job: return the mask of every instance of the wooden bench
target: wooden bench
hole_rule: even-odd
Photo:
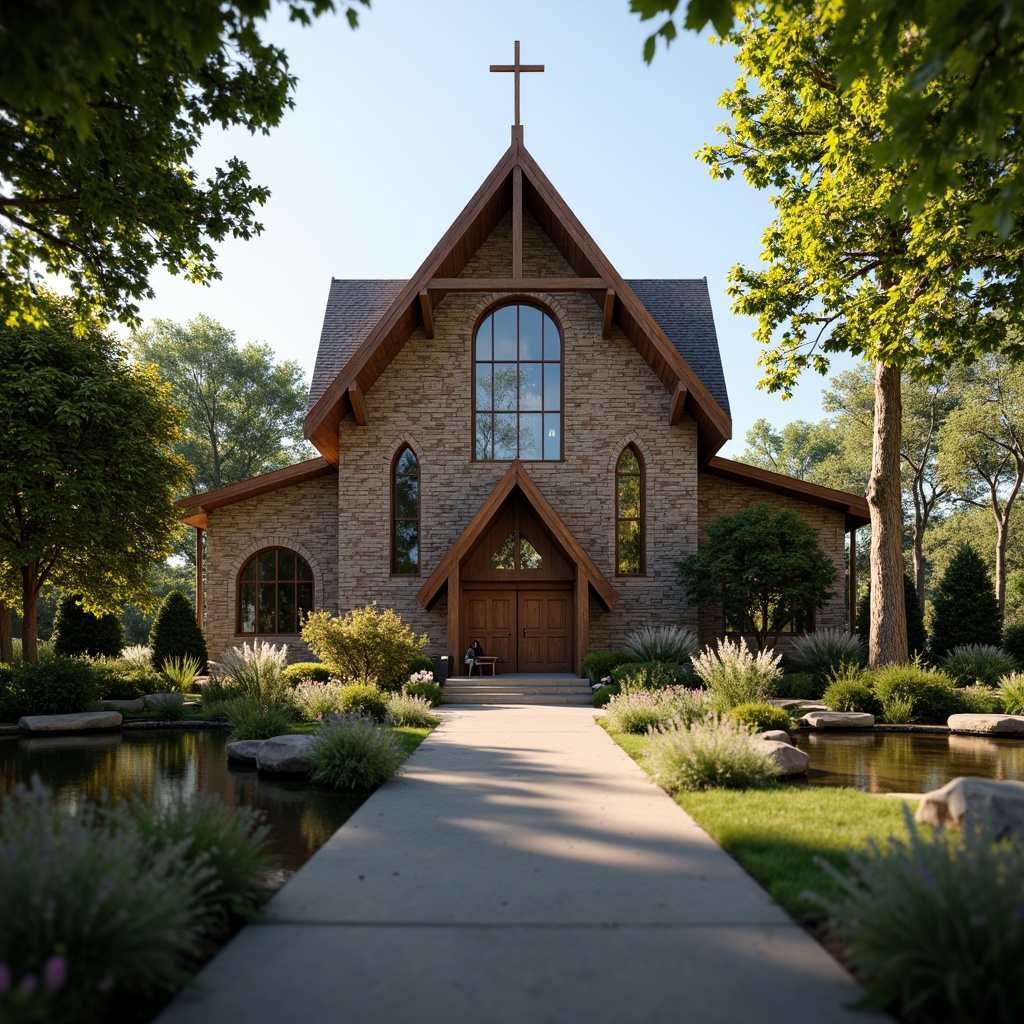
[[[481,656],[476,659],[475,663],[480,669],[480,673],[482,676],[484,667],[488,667],[492,676],[496,675],[496,665],[498,658],[493,656]],[[472,674],[473,665],[470,665],[470,674]]]

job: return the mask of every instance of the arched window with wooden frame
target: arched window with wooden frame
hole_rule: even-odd
[[[644,516],[645,490],[644,467],[642,456],[634,444],[630,444],[622,451],[616,464],[615,477],[616,509],[616,574],[621,576],[632,575],[643,575],[645,571],[645,533]]]
[[[418,460],[410,445],[404,445],[397,454],[392,464],[391,485],[391,569],[392,575],[420,575],[420,493]]]
[[[302,618],[314,609],[314,581],[312,571],[307,561],[295,551],[281,547],[265,548],[251,556],[243,566],[238,579],[238,608],[237,631],[243,635],[296,635],[300,632]]]

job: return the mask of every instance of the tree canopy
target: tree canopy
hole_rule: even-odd
[[[252,343],[238,346],[234,332],[206,316],[197,316],[183,326],[164,319],[133,335],[132,352],[140,362],[151,364],[172,389],[172,401],[185,412],[182,437],[176,449],[192,466],[190,493],[198,493],[230,484],[313,457],[315,453],[302,436],[302,423],[306,407],[307,389],[303,371],[295,360],[274,364],[273,352],[269,345]]]
[[[93,324],[83,333],[71,301],[46,296],[41,314],[47,326],[0,325],[0,487],[0,596],[23,616],[23,650],[28,662],[36,656],[35,604],[46,582],[82,596],[84,609],[96,613],[119,611],[124,599],[148,596],[150,568],[170,551],[169,537],[179,515],[172,496],[187,480],[187,465],[172,449],[179,439],[179,413],[170,403],[169,389],[150,367],[129,363],[118,343]]]
[[[210,125],[267,133],[291,106],[295,82],[283,50],[259,38],[260,23],[270,11],[273,0],[192,0],[188,3],[121,0],[115,6],[101,0],[32,0],[0,6],[0,305],[9,321],[40,315],[32,297],[41,270],[67,279],[73,287],[79,320],[93,314],[135,323],[140,299],[152,297],[148,274],[158,264],[197,283],[217,279],[214,244],[229,236],[248,238],[262,231],[253,209],[265,203],[270,192],[251,181],[247,164],[231,156],[204,180],[191,164],[204,132]],[[333,0],[288,0],[290,17],[303,22],[336,8]],[[350,24],[356,25],[356,7],[342,3]]]

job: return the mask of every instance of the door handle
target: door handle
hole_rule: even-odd
[[[526,638],[526,627],[524,627],[523,630],[523,638]]]
[[[507,637],[511,637],[511,633],[509,632],[507,632],[506,635]]]

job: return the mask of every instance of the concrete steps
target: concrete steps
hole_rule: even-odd
[[[510,704],[591,706],[592,702],[592,692],[588,681],[568,674],[549,675],[531,674],[508,674],[495,676],[452,677],[446,682],[443,700],[444,704],[478,704],[491,705]]]

